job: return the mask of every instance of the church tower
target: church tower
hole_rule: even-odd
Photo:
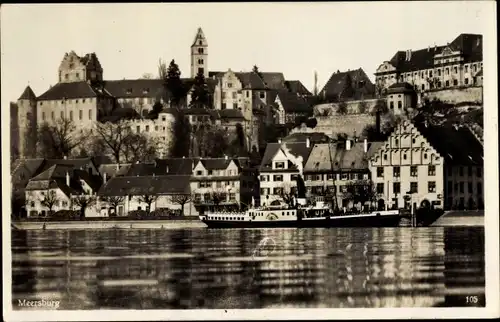
[[[18,133],[19,137],[17,141],[18,143],[19,158],[31,158],[35,157],[36,151],[37,120],[37,112],[36,105],[37,103],[36,96],[30,87],[28,85],[17,101],[17,117]]]
[[[199,71],[203,72],[205,78],[208,78],[208,44],[203,32],[201,28],[198,28],[197,34],[191,47],[191,78],[195,78]]]

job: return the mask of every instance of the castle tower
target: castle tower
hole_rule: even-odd
[[[199,27],[193,43],[191,47],[191,78],[195,78],[199,71],[202,71],[205,77],[208,78],[208,44],[203,32]]]
[[[94,82],[103,80],[103,70],[95,53],[86,54],[85,56],[81,57],[77,55],[73,50],[69,53],[66,53],[59,67],[59,72],[58,79],[60,83],[90,81]]]
[[[19,158],[30,158],[35,157],[36,151],[37,120],[37,112],[36,105],[37,103],[36,96],[30,87],[28,85],[17,101],[17,121],[19,138],[17,139]]]

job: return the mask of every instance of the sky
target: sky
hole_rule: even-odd
[[[190,48],[198,27],[202,28],[208,41],[208,59],[209,71],[249,71],[256,64],[262,72],[283,72],[287,80],[300,80],[312,92],[314,81],[314,71],[318,72],[318,88],[322,87],[333,72],[361,68],[374,80],[374,72],[382,62],[390,59],[397,50],[415,50],[448,43],[461,33],[483,34],[485,42],[495,29],[494,4],[489,1],[455,1],[431,2],[362,2],[286,3],[243,3],[221,4],[212,3],[102,4],[67,4],[1,5],[1,81],[2,106],[17,100],[26,86],[30,85],[38,97],[57,82],[58,68],[65,53],[73,50],[80,55],[95,52],[104,70],[104,79],[138,79],[146,72],[156,76],[159,57],[168,61],[175,59],[184,77],[190,77]]]

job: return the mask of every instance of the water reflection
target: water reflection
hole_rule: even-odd
[[[354,307],[394,307],[465,306],[465,296],[475,294],[481,297],[478,305],[484,305],[484,230],[475,228],[394,228],[346,229],[237,229],[121,230],[117,229],[93,231],[29,231],[13,232],[13,307],[18,310],[17,299],[61,299],[60,309],[151,309],[321,307],[339,308]]]

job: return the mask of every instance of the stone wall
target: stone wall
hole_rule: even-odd
[[[376,104],[377,99],[367,99],[365,100],[359,100],[349,101],[345,102],[347,106],[347,114],[353,114],[357,115],[371,112]],[[325,104],[319,104],[314,107],[314,117],[325,117],[339,114],[338,109],[339,103],[327,103]],[[363,109],[363,102],[365,106]]]
[[[436,98],[444,102],[455,104],[459,103],[468,102],[473,102],[477,103],[482,104],[483,100],[483,87],[458,87],[460,88],[447,89],[436,91],[429,91],[424,94],[425,99],[426,98],[432,99]]]
[[[359,136],[367,125],[375,124],[375,116],[368,114],[348,114],[344,115],[334,115],[325,117],[321,116],[316,116],[317,126],[313,129],[305,127],[298,127],[292,130],[289,134],[298,133],[312,133],[317,132],[324,133],[329,136],[335,137],[339,134],[345,133],[350,136],[356,135]]]

